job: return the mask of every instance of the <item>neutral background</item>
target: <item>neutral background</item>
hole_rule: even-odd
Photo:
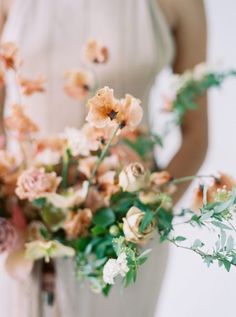
[[[215,266],[209,269],[203,264],[201,259],[196,255],[189,254],[188,251],[181,250],[171,247],[168,267],[161,297],[159,301],[156,317],[231,317],[235,316],[235,310],[236,294],[235,290],[236,278],[236,270],[234,269],[229,273]],[[226,171],[236,176],[236,79],[232,80],[228,80],[220,91],[211,91],[209,98],[209,116],[210,134],[209,151],[205,162],[201,170],[209,174],[216,171]],[[236,24],[236,0],[206,0],[206,6],[208,18],[209,36],[209,61],[214,62],[223,61],[226,66],[230,66],[236,69],[236,40],[235,36]],[[189,201],[189,195],[188,193],[181,203],[186,205]]]

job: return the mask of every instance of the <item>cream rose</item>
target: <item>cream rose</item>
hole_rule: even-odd
[[[138,163],[132,163],[122,170],[119,176],[119,184],[123,191],[132,192],[138,191],[138,190],[146,188],[149,184],[149,174],[145,169],[142,164]]]
[[[145,214],[145,213],[138,208],[136,207],[131,207],[128,212],[125,218],[123,218],[123,229],[125,237],[126,240],[137,244],[144,244],[150,240],[152,238],[154,231],[156,223],[154,219],[149,226],[148,226],[144,232],[140,232],[140,225],[142,221]]]

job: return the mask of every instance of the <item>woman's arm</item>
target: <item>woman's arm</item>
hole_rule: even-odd
[[[159,0],[161,6],[173,30],[176,43],[176,56],[173,68],[175,73],[181,73],[199,63],[205,61],[206,57],[206,52],[207,32],[204,5],[202,0]],[[178,177],[195,174],[200,167],[205,157],[208,145],[208,131],[207,108],[207,98],[205,96],[199,99],[199,109],[195,111],[189,111],[186,115],[183,123],[182,130],[183,140],[181,148],[167,168],[174,177]],[[180,198],[189,185],[183,184],[179,189],[176,199]]]

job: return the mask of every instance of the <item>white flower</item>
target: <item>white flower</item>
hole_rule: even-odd
[[[56,165],[60,162],[61,158],[61,157],[60,153],[52,150],[48,148],[37,154],[35,158],[35,161],[37,164],[49,166],[50,165]]]
[[[68,148],[70,149],[72,156],[79,156],[77,155],[88,156],[90,153],[90,151],[95,151],[99,148],[99,143],[94,141],[94,142],[90,139],[88,137],[85,130],[81,129],[81,130],[74,128],[66,128],[65,131],[64,136],[67,141]]]
[[[103,279],[106,284],[114,285],[114,279],[119,275],[121,275],[123,277],[126,275],[129,270],[128,264],[127,261],[127,257],[125,253],[123,251],[118,257],[117,259],[109,259],[105,265],[103,269]]]
[[[134,192],[144,188],[148,186],[149,182],[149,174],[145,169],[142,164],[138,163],[131,163],[123,169],[119,175],[119,185],[122,189],[124,191],[130,192]]]
[[[106,284],[114,285],[114,278],[119,275],[119,271],[120,269],[119,264],[118,264],[116,259],[109,259],[106,263],[103,269],[103,279]]]
[[[118,264],[120,269],[119,274],[123,277],[128,273],[129,269],[128,265],[127,258],[126,254],[123,252],[118,256],[117,261]]]

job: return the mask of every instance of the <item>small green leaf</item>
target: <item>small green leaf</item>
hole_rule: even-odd
[[[233,250],[234,246],[234,240],[232,236],[230,235],[227,240],[226,246],[226,250],[229,252]]]
[[[101,209],[94,215],[93,220],[93,224],[97,225],[95,226],[101,226],[99,227],[105,228],[114,223],[116,219],[113,210],[110,208],[105,208]]]
[[[33,200],[32,204],[36,207],[39,208],[43,208],[47,201],[45,197],[40,197],[42,198],[38,198],[34,200]]]
[[[142,232],[143,233],[151,223],[154,217],[154,216],[153,212],[149,211],[147,212],[146,212],[142,220],[140,227],[140,232]]]
[[[196,239],[193,244],[192,247],[193,249],[197,249],[203,247],[204,245],[204,244],[201,240],[197,239]]]
[[[217,220],[211,222],[211,223],[219,228],[227,230],[232,230],[230,227],[219,221],[215,221]]]
[[[175,241],[180,242],[184,241],[187,239],[185,237],[181,236],[177,236],[175,239]]]

